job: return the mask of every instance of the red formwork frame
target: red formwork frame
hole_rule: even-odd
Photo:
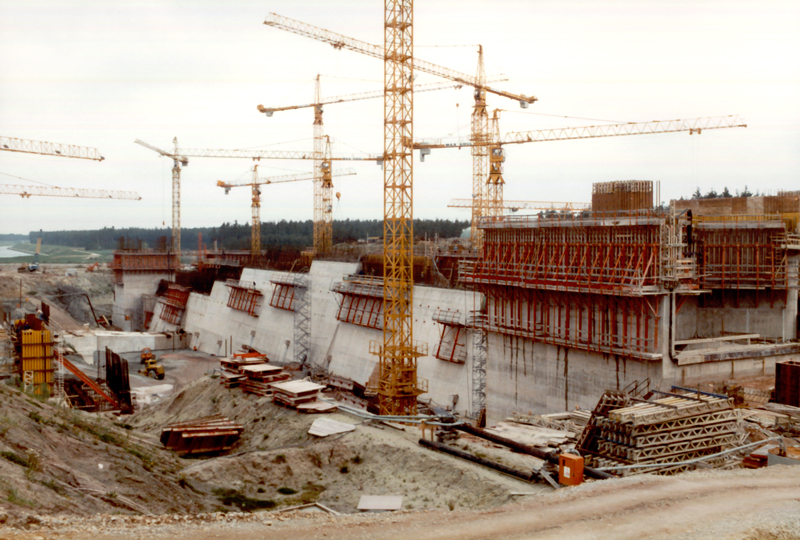
[[[491,283],[530,288],[613,294],[639,294],[657,289],[661,270],[661,247],[662,225],[659,220],[647,219],[633,224],[612,226],[592,221],[583,226],[580,222],[554,223],[552,227],[534,227],[499,229],[488,228],[485,232],[484,253],[465,280],[468,284]]]
[[[604,353],[617,354],[651,360],[660,359],[659,342],[659,328],[661,303],[666,296],[660,295],[636,296],[622,296],[543,290],[520,289],[505,286],[485,285],[480,288],[487,298],[487,307],[485,321],[482,325],[486,330],[528,338],[534,341]]]
[[[441,324],[441,331],[440,338],[435,355],[435,357],[442,360],[460,364],[465,363],[466,357],[466,326],[460,322],[460,313],[456,311],[444,310],[437,310],[433,315],[432,319]],[[452,333],[452,347],[449,354],[441,349],[446,344],[445,337],[448,331]],[[457,356],[456,352],[460,346],[463,350]],[[465,341],[463,344],[459,344],[459,338]]]
[[[244,312],[253,317],[258,317],[257,309],[260,307],[260,301],[263,295],[258,289],[242,285],[238,282],[229,279],[225,286],[229,287],[229,295],[227,307]]]
[[[293,311],[293,303],[295,290],[294,286],[290,284],[273,282],[273,292],[270,301],[270,306],[280,309],[291,311]]]

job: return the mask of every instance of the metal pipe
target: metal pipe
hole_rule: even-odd
[[[516,478],[532,483],[536,483],[536,475],[532,472],[529,473],[478,457],[474,455],[452,447],[447,445],[425,439],[420,439],[419,442],[421,446],[436,450],[470,461],[495,470]]]
[[[510,448],[520,453],[528,454],[551,463],[558,464],[558,452],[554,450],[547,452],[540,449],[511,440],[504,437],[493,434],[485,430],[477,428],[467,424],[456,426],[457,429],[473,435]],[[607,479],[614,478],[614,476],[603,471],[590,467],[584,467],[584,472],[586,476],[597,479]]]

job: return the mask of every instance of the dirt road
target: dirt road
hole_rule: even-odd
[[[59,538],[70,539],[152,538],[249,540],[264,539],[386,540],[581,539],[625,540],[642,538],[699,540],[706,539],[800,540],[800,467],[772,467],[753,471],[702,471],[669,478],[641,477],[592,483],[576,488],[568,488],[488,511],[420,511],[395,514],[347,515],[342,516],[262,514],[251,516],[218,516],[198,522],[186,522],[186,518],[157,518],[153,524],[119,522],[97,521],[78,523],[71,521],[70,530],[61,528]],[[16,539],[46,535],[46,529],[15,534]]]

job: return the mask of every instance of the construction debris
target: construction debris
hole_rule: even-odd
[[[219,415],[196,418],[192,421],[169,424],[162,429],[160,440],[166,448],[182,454],[215,453],[222,452],[230,449],[239,438],[244,429],[242,425],[231,421],[226,417]]]
[[[309,434],[319,437],[324,437],[335,434],[348,432],[356,430],[354,425],[326,418],[316,418],[308,431]]]

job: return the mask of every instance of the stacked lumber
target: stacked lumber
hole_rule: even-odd
[[[241,368],[245,378],[241,381],[240,385],[243,392],[265,397],[273,397],[273,383],[284,381],[290,378],[290,374],[284,372],[282,367],[266,364],[260,364],[256,365],[246,365]]]
[[[267,360],[265,356],[243,357],[240,354],[233,357],[224,358],[220,359],[220,382],[224,387],[229,388],[239,387],[240,383],[247,378],[243,370],[244,367],[266,364]]]
[[[697,392],[679,391],[675,393],[657,392],[648,399],[630,399],[631,404],[609,410],[606,416],[593,416],[589,423],[594,429],[591,442],[582,437],[579,449],[592,455],[592,467],[609,467],[638,464],[661,464],[665,466],[628,470],[625,474],[638,474],[647,472],[661,474],[671,474],[693,468],[681,462],[717,453],[736,444],[737,438],[738,417],[733,406],[733,400],[726,396]],[[712,465],[722,464],[723,458],[707,462]],[[654,400],[655,395],[664,396]]]
[[[228,450],[239,438],[244,429],[242,425],[236,423],[221,415],[215,415],[196,419],[189,421],[170,424],[163,428],[160,438],[161,443],[168,449],[183,455],[203,453],[217,453]]]
[[[277,404],[285,406],[293,409],[297,409],[298,405],[316,402],[320,392],[325,386],[304,380],[293,380],[291,381],[272,383],[273,395],[273,401]]]

